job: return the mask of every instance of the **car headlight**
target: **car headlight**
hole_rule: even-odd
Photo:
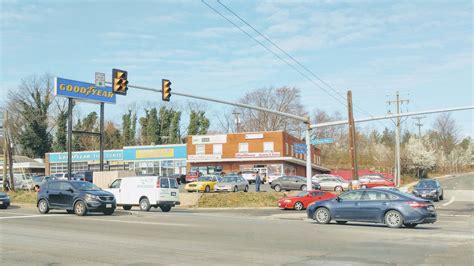
[[[432,191],[429,192],[431,193],[436,193],[436,190],[432,190]]]
[[[419,193],[418,192],[416,189],[412,191],[415,193]]]
[[[85,200],[88,201],[95,201],[100,199],[98,196],[90,194],[85,194]]]

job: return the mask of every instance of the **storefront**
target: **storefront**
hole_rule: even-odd
[[[269,132],[235,133],[234,134],[218,135],[192,136],[188,137],[187,145],[188,155],[188,166],[191,171],[198,171],[203,174],[222,173],[235,173],[247,171],[256,171],[267,176],[271,179],[285,175],[295,175],[306,176],[306,154],[296,154],[295,144],[301,144],[304,142],[296,138],[283,131]],[[320,150],[312,146],[312,165],[313,173],[328,173],[330,169],[320,166]]]
[[[186,173],[186,145],[181,144],[175,145],[161,145],[147,146],[125,147],[121,150],[112,150],[104,151],[104,171],[125,170],[135,171],[138,175],[161,175],[182,174]],[[72,157],[72,172],[83,171],[99,171],[99,151],[84,151],[80,152],[73,152]],[[67,172],[67,153],[48,153],[45,161],[47,174],[62,173]]]

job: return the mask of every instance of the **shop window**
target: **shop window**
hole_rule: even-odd
[[[291,147],[291,157],[294,157],[294,148],[292,144]]]
[[[205,153],[205,145],[203,144],[197,144],[196,147],[196,155],[204,155]]]
[[[264,152],[273,152],[274,150],[274,143],[272,142],[264,142],[264,146],[263,148]]]
[[[248,143],[239,143],[239,153],[248,153]]]
[[[222,144],[213,144],[213,154],[216,155],[222,155]]]
[[[285,143],[285,155],[289,155],[289,147],[288,143]]]

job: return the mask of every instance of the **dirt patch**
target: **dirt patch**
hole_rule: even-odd
[[[226,207],[230,208],[241,207],[276,207],[278,200],[286,195],[286,193],[280,192],[259,192],[261,193],[253,192],[239,192],[235,193],[217,193],[203,194],[199,200],[198,207],[209,208],[219,208]]]
[[[23,191],[19,190],[21,191],[13,192],[11,191],[6,193],[9,195],[11,202],[11,204],[32,204],[32,205],[36,204],[37,194],[36,192],[30,191]]]

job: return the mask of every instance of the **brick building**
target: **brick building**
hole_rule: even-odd
[[[295,175],[306,176],[306,154],[296,154],[295,149],[295,144],[304,144],[303,141],[283,131],[273,131],[271,132],[253,132],[212,135],[188,136],[187,143],[187,168],[192,171],[200,170],[198,171],[205,174],[225,172],[227,173],[251,170],[257,170],[265,174],[272,179],[279,176],[286,175]],[[318,173],[328,173],[329,169],[322,167],[320,159],[320,150],[311,145],[312,153],[312,162],[313,174]]]

